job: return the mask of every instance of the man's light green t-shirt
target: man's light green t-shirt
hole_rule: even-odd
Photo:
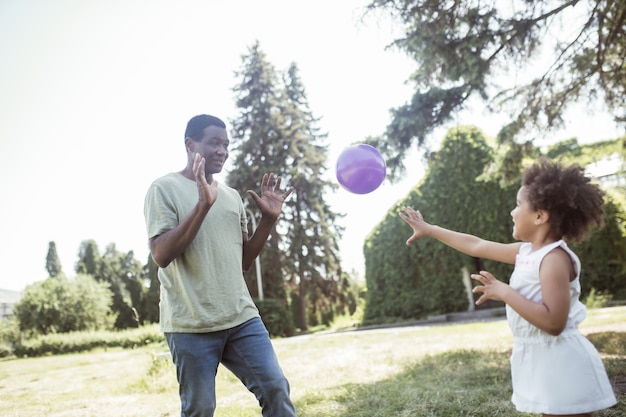
[[[234,327],[254,317],[258,317],[259,313],[250,295],[243,277],[242,262],[243,241],[241,232],[247,232],[247,219],[241,198],[236,190],[219,183],[217,199],[210,209],[197,235],[185,252],[174,260],[165,268],[159,268],[158,275],[160,282],[160,326],[162,331],[196,333],[218,331]],[[176,227],[194,207],[198,200],[197,184],[178,173],[170,173],[154,181],[149,188],[145,198],[144,212],[149,239]]]

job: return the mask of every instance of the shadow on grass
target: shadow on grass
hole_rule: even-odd
[[[528,414],[517,412],[510,400],[512,394],[509,361],[510,352],[501,352],[477,350],[456,350],[427,357],[407,367],[405,371],[388,379],[368,384],[348,384],[308,396],[305,401],[300,401],[297,405],[300,417],[328,417],[332,416],[355,417],[418,417],[422,416],[435,417],[465,416],[480,417],[507,416],[532,416]],[[626,395],[622,389],[626,383],[626,333],[605,332],[590,335],[590,339],[605,356],[604,363],[619,400],[617,407],[596,413],[596,417],[614,417],[626,415]]]
[[[622,416],[626,415],[626,333],[622,332],[600,332],[588,334],[588,339],[593,343],[600,352],[608,356],[604,361],[607,372],[610,378],[619,401],[619,405],[621,413],[616,415]]]

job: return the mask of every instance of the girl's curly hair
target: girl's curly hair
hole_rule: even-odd
[[[603,211],[604,199],[604,192],[584,174],[584,169],[577,165],[565,167],[546,158],[542,158],[525,171],[522,178],[522,185],[526,188],[529,201],[534,210],[545,210],[549,212],[549,224],[551,228],[551,232],[567,241],[580,242],[587,237],[594,226],[600,227],[604,225]]]

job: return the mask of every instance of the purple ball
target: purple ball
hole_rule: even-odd
[[[370,145],[364,144],[357,144],[348,147],[342,151],[338,158],[336,165],[336,176],[338,181],[342,187],[351,192],[357,194],[366,194],[371,192],[378,188],[382,183],[386,175],[386,165],[383,158],[376,148]]]

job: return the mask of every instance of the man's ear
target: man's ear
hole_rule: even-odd
[[[537,225],[541,224],[546,223],[549,221],[550,213],[546,210],[537,210],[536,215],[535,224]]]
[[[194,141],[192,138],[188,137],[186,138],[185,139],[185,143],[186,151],[191,154],[191,153],[195,152],[195,146]]]

